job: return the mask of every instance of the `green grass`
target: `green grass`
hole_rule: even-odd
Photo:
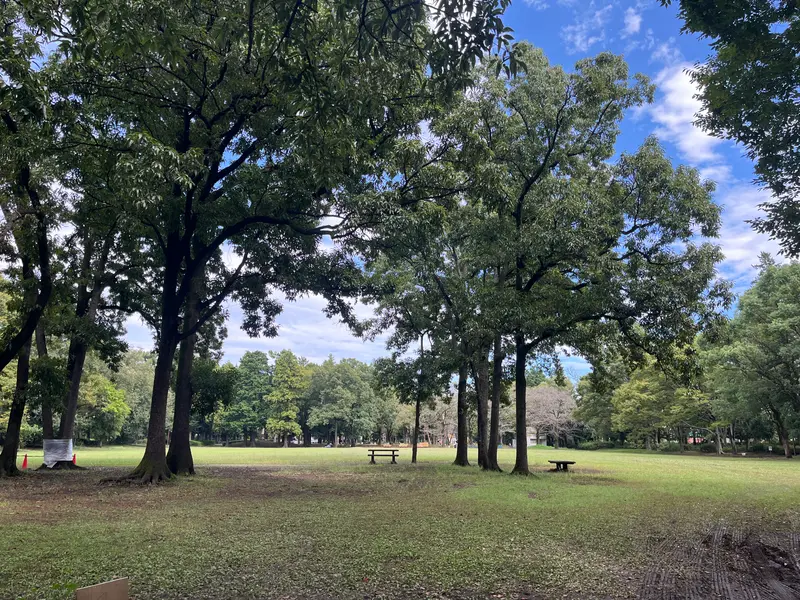
[[[453,449],[420,449],[421,465],[409,465],[410,450],[402,449],[400,465],[368,465],[364,448],[322,449],[192,448],[199,476],[156,487],[103,484],[99,481],[139,462],[142,447],[78,448],[78,464],[94,468],[78,473],[36,473],[0,484],[0,598],[70,598],[72,586],[93,584],[117,576],[130,577],[135,600],[170,598],[414,598],[518,593],[527,590],[549,597],[635,597],[642,575],[656,558],[652,549],[667,538],[701,539],[720,521],[751,531],[800,531],[800,464],[786,460],[667,455],[621,451],[586,452],[531,448],[530,458],[536,477],[524,478],[450,466]],[[577,460],[575,473],[547,473],[547,458]],[[500,462],[507,471],[513,462],[513,450],[501,450]]]

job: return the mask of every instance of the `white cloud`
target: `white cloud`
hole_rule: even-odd
[[[719,185],[724,185],[730,182],[733,178],[733,171],[731,166],[726,164],[716,164],[700,168],[699,171],[700,177],[705,180],[709,180],[713,181]]]
[[[701,109],[701,102],[696,97],[697,89],[685,69],[692,67],[686,62],[675,66],[665,68],[657,75],[655,82],[659,89],[656,102],[648,108],[647,112],[650,118],[657,126],[655,132],[658,137],[674,144],[682,156],[694,165],[719,163],[722,159],[714,150],[723,141],[706,133],[694,124],[695,116]]]
[[[670,37],[667,41],[658,45],[652,53],[650,59],[651,62],[660,62],[666,65],[674,65],[683,61],[683,55],[679,48],[674,38]]]
[[[625,10],[624,21],[624,27],[622,31],[622,37],[628,37],[639,32],[641,27],[642,19],[641,14],[637,12],[635,8],[631,7]]]
[[[721,267],[722,275],[734,283],[734,291],[740,293],[750,286],[756,275],[753,266],[757,263],[760,252],[768,252],[779,260],[783,260],[779,255],[780,249],[779,244],[765,235],[755,232],[748,221],[763,215],[758,206],[771,198],[769,193],[747,182],[736,182],[722,189],[718,195],[718,201],[723,207],[723,225],[719,241],[725,257]]]
[[[279,294],[275,294],[276,299],[283,303],[283,312],[277,317],[278,335],[274,338],[251,338],[241,329],[242,313],[238,306],[228,305],[229,318],[227,324],[228,336],[223,345],[224,359],[236,363],[247,350],[260,350],[264,351],[288,349],[315,362],[322,362],[331,354],[338,359],[351,357],[367,362],[388,354],[385,348],[386,335],[382,335],[371,341],[366,341],[353,335],[349,328],[336,318],[327,318],[323,312],[326,302],[322,297],[314,294],[302,297],[292,302],[287,301]],[[356,315],[363,320],[373,316],[373,306],[357,303],[354,308]]]
[[[525,4],[530,7],[536,10],[545,10],[550,6],[546,0],[524,0]]]
[[[613,5],[609,4],[599,9],[595,8],[594,2],[590,2],[588,11],[578,17],[574,24],[563,27],[560,35],[567,45],[567,52],[571,54],[587,52],[594,44],[605,40],[605,25],[608,21]]]

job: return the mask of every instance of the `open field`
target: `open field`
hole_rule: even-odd
[[[78,452],[78,464],[93,467],[85,472],[36,473],[0,484],[0,598],[71,598],[71,589],[120,576],[130,577],[134,599],[323,598],[418,598],[509,597],[520,598],[800,598],[800,464],[787,460],[665,455],[622,451],[594,452],[530,450],[535,477],[519,478],[450,466],[454,450],[421,449],[419,466],[408,465],[411,450],[401,450],[401,465],[368,465],[365,449],[265,449],[193,447],[199,476],[156,487],[100,483],[138,462],[142,448],[83,449]],[[574,474],[548,473],[547,458],[578,460]],[[501,465],[511,468],[512,450],[502,450]]]

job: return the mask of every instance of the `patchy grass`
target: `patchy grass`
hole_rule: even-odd
[[[800,531],[800,463],[775,459],[724,458],[607,451],[530,450],[535,477],[523,478],[451,466],[453,449],[420,449],[421,465],[409,465],[410,450],[401,450],[401,465],[368,465],[364,448],[327,449],[193,448],[198,476],[155,487],[99,483],[136,465],[143,448],[79,449],[77,462],[89,471],[38,473],[0,482],[0,598],[72,598],[71,589],[121,576],[130,577],[135,600],[261,598],[431,598],[498,597],[637,598],[653,580],[652,569],[664,561],[663,548],[702,542],[724,525],[744,535],[779,535]],[[573,473],[548,472],[547,458],[577,460]],[[499,458],[509,470],[514,453],[503,449]]]

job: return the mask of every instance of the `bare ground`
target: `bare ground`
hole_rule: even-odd
[[[741,530],[719,522],[703,539],[696,540],[673,538],[662,541],[654,550],[653,566],[645,573],[639,595],[639,600],[671,600],[675,599],[704,600],[711,598],[730,600],[795,600],[800,598],[800,535],[793,533],[775,534]]]

